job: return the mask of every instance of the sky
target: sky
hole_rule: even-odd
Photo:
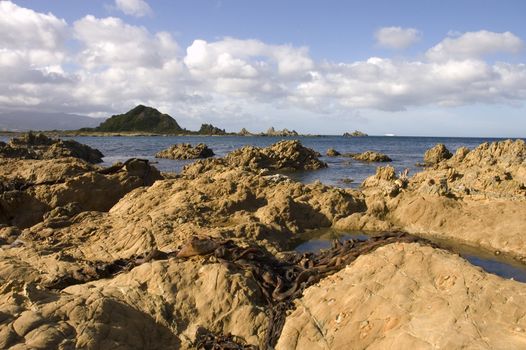
[[[525,1],[443,1],[420,1],[206,0],[170,1],[136,0],[17,0],[0,2],[0,110],[63,112],[101,117],[125,112],[138,104],[149,105],[171,115],[184,127],[196,130],[201,123],[209,123],[235,132],[244,127],[252,131],[263,131],[270,127],[294,129],[301,133],[338,134],[358,129],[374,135],[384,134],[441,136],[526,137],[526,46]]]

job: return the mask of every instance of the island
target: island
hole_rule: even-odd
[[[348,132],[346,132],[342,135],[345,137],[363,137],[370,136],[362,131],[356,130],[350,133]]]

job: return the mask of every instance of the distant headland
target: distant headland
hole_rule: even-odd
[[[285,128],[281,130],[271,127],[265,132],[254,133],[244,128],[237,132],[228,132],[225,130],[208,123],[203,123],[197,131],[189,130],[180,126],[180,125],[173,117],[168,114],[161,112],[155,108],[141,104],[122,114],[117,114],[102,120],[98,126],[83,127],[75,130],[65,130],[61,129],[53,130],[42,130],[39,123],[39,129],[47,134],[71,136],[163,136],[167,135],[188,136],[196,135],[207,136],[259,136],[282,137],[313,136],[320,136],[322,135],[305,134],[301,134],[296,131]],[[346,132],[342,136],[355,137],[369,136],[367,134],[357,130],[350,133]],[[6,130],[1,133],[10,134],[10,132]],[[84,117],[88,119],[97,119]],[[13,133],[20,132],[18,130]]]

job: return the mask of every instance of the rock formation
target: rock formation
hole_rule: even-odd
[[[252,136],[254,135],[245,128],[242,128],[238,134],[240,136]]]
[[[329,148],[326,152],[326,155],[330,157],[333,157],[341,155],[341,153],[337,151],[333,148]]]
[[[391,158],[384,154],[374,151],[366,151],[362,153],[347,153],[343,154],[343,156],[348,157],[350,157],[356,160],[367,162],[391,162],[392,160]]]
[[[198,132],[197,133],[201,135],[225,135],[227,134],[225,130],[223,129],[221,129],[210,124],[202,124]]]
[[[274,127],[270,127],[265,133],[261,133],[260,135],[265,136],[278,136],[283,137],[294,136],[298,136],[298,134],[295,130],[289,131],[289,130],[285,128],[282,130],[275,130]]]
[[[202,160],[189,165],[184,168],[185,174],[200,173],[210,170],[215,170],[229,168],[244,168],[254,171],[258,171],[262,169],[286,171],[303,170],[313,170],[327,167],[327,164],[318,159],[319,154],[313,150],[305,147],[298,140],[280,141],[266,148],[262,148],[251,146],[246,146],[231,152],[223,158]]]
[[[350,133],[348,132],[346,132],[342,135],[345,137],[364,137],[369,135],[365,133],[358,130],[356,130]]]
[[[424,164],[427,166],[432,166],[437,164],[444,160],[450,159],[452,156],[451,152],[448,150],[444,144],[437,144],[437,145],[430,149],[425,152],[424,157]]]
[[[52,139],[41,133],[34,133],[30,132],[17,138],[13,138],[7,143],[0,142],[0,157],[7,158],[32,159],[52,159],[68,157],[72,157],[81,159],[91,163],[98,163],[102,162],[103,154],[98,150],[72,140],[66,140]]]
[[[173,145],[167,149],[163,150],[159,152],[155,155],[156,158],[179,159],[193,159],[206,158],[214,156],[214,153],[206,144],[200,143],[195,146],[187,143],[182,143]]]
[[[368,208],[367,212],[353,215],[336,224],[338,228],[378,230],[398,229],[424,236],[455,240],[494,251],[505,252],[526,261],[526,247],[522,231],[525,224],[523,217],[516,214],[526,210],[526,146],[524,140],[485,143],[470,151],[462,147],[449,159],[444,159],[431,167],[409,178],[405,172],[397,175],[392,167],[378,168],[376,175],[365,180],[362,189]]]

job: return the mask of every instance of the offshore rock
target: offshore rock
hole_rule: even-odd
[[[337,151],[333,148],[329,148],[326,152],[326,155],[330,157],[335,157],[341,155],[341,153]]]
[[[196,174],[208,171],[229,168],[241,168],[256,172],[262,169],[288,171],[301,170],[313,170],[327,167],[327,164],[318,159],[319,154],[313,150],[305,147],[297,140],[290,141],[281,141],[265,148],[250,146],[246,146],[231,152],[223,158],[213,159],[196,162],[185,167],[183,173],[187,175]]]
[[[391,162],[392,160],[391,158],[386,155],[379,152],[373,151],[366,151],[362,153],[350,153],[344,154],[344,156],[353,158],[353,159],[366,162]]]
[[[68,140],[52,139],[41,133],[34,134],[30,132],[19,137],[11,139],[7,144],[0,141],[0,157],[7,158],[34,159],[52,159],[72,157],[81,159],[91,163],[98,163],[102,162],[103,154],[98,150],[72,140]]]
[[[156,158],[179,159],[193,159],[206,158],[214,156],[214,152],[204,143],[200,143],[195,146],[187,143],[182,143],[180,144],[176,144],[162,151],[158,152],[155,156]]]

